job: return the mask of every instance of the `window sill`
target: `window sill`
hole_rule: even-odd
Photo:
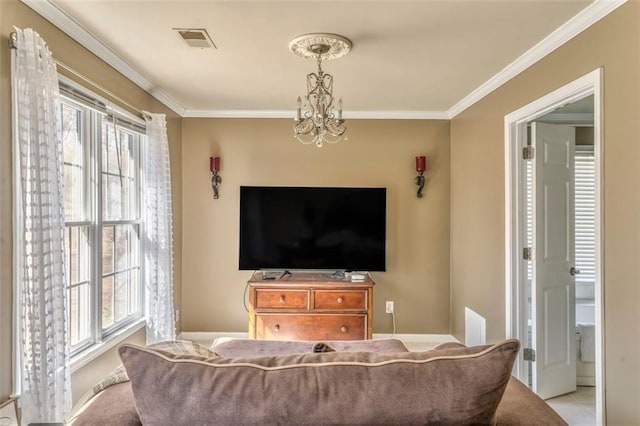
[[[127,327],[110,336],[107,340],[92,346],[90,348],[71,358],[71,372],[73,373],[85,366],[110,349],[121,343],[138,331],[144,328],[146,323],[145,318],[141,318]]]

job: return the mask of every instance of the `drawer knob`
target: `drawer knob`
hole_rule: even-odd
[[[275,328],[275,331],[279,331],[280,329],[280,325],[278,324],[276,324],[274,328]]]
[[[338,297],[337,300],[338,303],[343,303],[343,297]]]
[[[282,303],[286,302],[285,301],[285,297],[284,295],[280,295],[279,301]]]
[[[347,333],[347,328],[346,326],[342,326],[341,328],[341,332],[345,333],[346,331]]]

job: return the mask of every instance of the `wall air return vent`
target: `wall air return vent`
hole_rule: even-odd
[[[217,46],[213,42],[207,31],[204,29],[180,28],[173,28],[179,35],[189,46],[199,48],[212,48],[217,49]]]

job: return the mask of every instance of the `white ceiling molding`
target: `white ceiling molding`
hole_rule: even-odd
[[[531,66],[613,11],[624,4],[628,0],[595,0],[595,1],[530,49],[501,71],[476,89],[448,110],[448,114],[451,119],[459,114],[505,83]]]
[[[184,108],[165,92],[158,88],[130,65],[76,21],[62,10],[51,0],[20,0],[26,5],[42,16],[83,46],[121,73],[141,88],[146,91],[166,106],[181,116],[184,114]]]
[[[192,118],[293,118],[295,115],[295,110],[290,111],[288,110],[190,110],[188,109],[184,111],[183,117]]]
[[[398,120],[411,119],[445,120],[449,119],[449,115],[447,111],[350,111],[343,112],[343,117],[347,119],[400,119]]]
[[[295,116],[295,110],[185,110],[182,117],[197,118],[282,118],[293,119]],[[342,116],[346,119],[416,119],[445,120],[450,118],[446,111],[344,111]]]

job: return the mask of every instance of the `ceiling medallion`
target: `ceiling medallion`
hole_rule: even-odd
[[[350,40],[340,35],[325,33],[304,34],[291,40],[289,47],[292,52],[304,58],[316,58],[318,68],[317,73],[311,73],[307,75],[307,92],[303,106],[301,97],[297,97],[297,109],[294,127],[294,136],[303,144],[315,143],[316,147],[322,147],[324,143],[335,143],[347,139],[345,122],[342,118],[342,100],[339,99],[337,107],[337,115],[334,111],[333,84],[333,76],[323,72],[321,65],[323,60],[335,59],[344,56],[350,51],[352,44]]]
[[[340,35],[327,33],[311,33],[298,36],[291,40],[289,44],[289,49],[295,54],[304,58],[316,58],[319,53],[322,55],[322,60],[328,60],[340,58],[345,55],[350,51],[352,44],[350,40]]]

